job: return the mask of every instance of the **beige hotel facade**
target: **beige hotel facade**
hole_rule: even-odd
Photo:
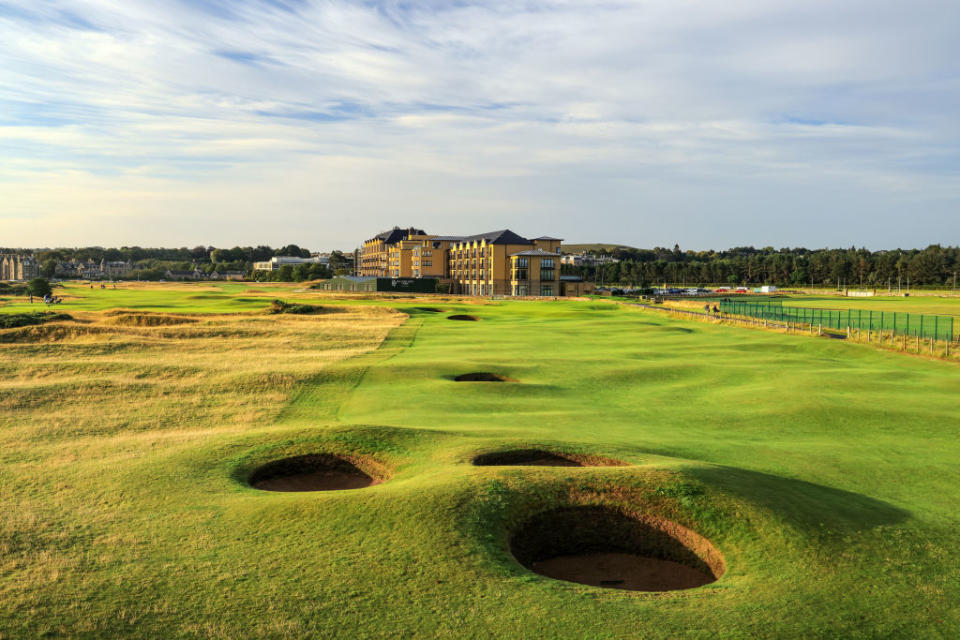
[[[576,279],[561,277],[561,239],[547,236],[528,239],[506,229],[468,236],[443,236],[426,234],[421,229],[396,227],[366,241],[361,252],[359,275],[389,278],[435,278],[449,287],[449,293],[480,296],[533,296],[554,297],[564,295],[583,295],[592,291],[592,286]]]

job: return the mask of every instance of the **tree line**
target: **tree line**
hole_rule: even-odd
[[[625,248],[607,252],[599,251],[591,253],[610,256],[620,261],[597,266],[563,266],[564,275],[579,275],[587,280],[638,287],[655,286],[662,283],[696,285],[756,285],[883,288],[900,286],[955,287],[960,269],[960,247],[945,247],[938,244],[922,249],[903,249],[871,251],[864,248],[835,249],[775,248],[738,247],[722,251],[683,251],[679,248],[629,249]]]
[[[275,272],[253,272],[254,262],[269,261],[273,256],[310,257],[310,250],[293,244],[277,248],[264,245],[253,247],[218,248],[211,246],[198,246],[191,248],[145,248],[136,246],[115,248],[91,247],[44,250],[0,249],[0,253],[15,253],[34,256],[40,266],[41,276],[52,279],[57,273],[58,265],[72,262],[130,262],[134,269],[125,275],[125,279],[158,280],[163,278],[167,271],[190,271],[197,270],[207,275],[217,272],[243,272],[246,276],[271,281],[300,281],[330,277],[335,274],[350,273],[352,264],[342,252],[336,251],[331,253],[329,266],[316,264],[291,266],[285,266]]]

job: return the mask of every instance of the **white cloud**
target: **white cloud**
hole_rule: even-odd
[[[905,235],[896,225],[907,216],[916,224],[913,243],[948,241],[960,230],[957,181],[960,133],[955,117],[960,89],[953,70],[960,47],[954,33],[960,7],[934,1],[771,2],[767,0],[618,2],[362,3],[304,0],[291,13],[270,2],[67,0],[45,3],[19,1],[0,7],[0,238],[5,245],[301,242],[319,248],[353,245],[383,226],[409,223],[446,233],[509,226],[522,233],[558,233],[574,239],[712,247],[740,244],[901,244]]]

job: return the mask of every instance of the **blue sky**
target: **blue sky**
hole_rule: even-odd
[[[507,227],[527,235],[702,249],[743,245],[904,247],[960,241],[960,2],[707,0],[471,2],[345,2],[337,0],[0,0],[0,246],[303,244],[317,249],[348,248],[392,225],[415,225],[439,234],[472,233]]]

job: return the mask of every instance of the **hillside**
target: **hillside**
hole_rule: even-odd
[[[560,247],[564,253],[579,253],[587,251],[599,251],[604,250],[610,252],[619,249],[635,249],[635,247],[619,244],[597,243],[586,243],[582,244],[564,244]]]

